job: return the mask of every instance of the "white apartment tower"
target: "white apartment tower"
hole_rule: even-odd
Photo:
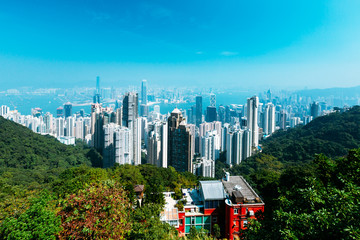
[[[264,110],[263,128],[264,133],[267,135],[269,135],[275,132],[275,108],[274,104],[270,103],[267,103]]]
[[[257,149],[259,140],[258,121],[258,116],[259,98],[256,96],[250,97],[252,98],[247,99],[247,119],[248,129],[252,130],[251,131],[252,139],[252,147]]]
[[[168,154],[167,150],[168,142],[168,127],[167,122],[163,122],[157,121],[149,125],[149,131],[147,141],[147,162],[149,163],[157,166],[166,168],[167,166],[167,160]]]

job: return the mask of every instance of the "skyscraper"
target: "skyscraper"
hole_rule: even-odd
[[[100,103],[101,101],[101,97],[100,82],[100,78],[98,75],[96,78],[96,88],[95,93],[93,99],[93,103]]]
[[[217,120],[217,116],[216,107],[210,106],[208,106],[206,110],[206,122],[212,122]]]
[[[202,122],[202,96],[196,96],[196,126],[199,126]]]
[[[172,112],[170,117],[168,119],[168,165],[174,167],[178,171],[182,172],[187,171],[192,172],[192,168],[193,148],[191,132],[190,128],[186,126],[186,122],[182,115],[181,111],[179,109],[175,108]]]
[[[211,107],[215,107],[216,109],[216,95],[213,93],[211,93],[210,96],[210,105]]]
[[[167,122],[163,122],[157,121],[149,125],[149,128],[147,142],[147,162],[149,163],[157,166],[166,168],[168,164],[168,160],[167,162],[168,156],[168,129]]]
[[[263,130],[266,135],[268,135],[272,134],[275,130],[275,106],[271,103],[267,103],[264,110],[263,121]]]
[[[64,104],[64,107],[65,119],[71,116],[72,116],[72,104],[69,102],[68,102]]]
[[[106,168],[114,166],[115,163],[122,165],[125,164],[134,164],[132,157],[133,148],[131,131],[127,128],[118,125],[113,123],[109,123],[111,124],[104,125],[104,139],[103,162],[103,167]]]
[[[226,146],[226,155],[227,155],[226,159],[227,163],[231,166],[235,165],[240,164],[243,159],[243,130],[236,130],[227,133]]]
[[[63,117],[63,107],[58,107],[57,110],[57,117]]]
[[[257,96],[253,96],[253,97],[247,99],[247,123],[248,129],[250,129],[252,134],[251,139],[252,137],[252,146],[253,148],[257,148],[258,146],[259,133],[258,132],[258,112],[259,100]]]
[[[145,80],[142,80],[141,91],[141,103],[145,105],[147,104],[147,80],[143,79]]]
[[[280,124],[279,124],[281,129],[286,129],[287,123],[286,125],[287,121],[287,115],[285,110],[281,110],[280,115]]]
[[[141,163],[141,140],[140,129],[139,125],[142,124],[138,120],[138,93],[133,92],[129,92],[127,93],[126,93],[123,99],[123,126],[124,126],[130,129],[132,134],[133,140],[133,155],[132,159],[133,159],[135,165],[137,165]]]
[[[313,118],[314,119],[318,117],[319,115],[320,117],[320,107],[319,103],[315,102],[313,102],[310,107],[312,109],[310,109],[311,111],[311,115]]]
[[[113,123],[111,123],[103,126],[104,138],[104,147],[102,155],[103,155],[103,168],[108,168],[114,166],[115,160],[115,156],[114,149],[115,151],[114,144],[114,132],[116,128],[120,128],[120,126]]]

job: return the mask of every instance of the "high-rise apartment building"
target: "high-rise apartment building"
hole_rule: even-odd
[[[275,132],[275,106],[271,103],[267,103],[264,110],[263,119],[263,130],[266,135],[269,135]]]
[[[135,164],[132,158],[133,154],[133,146],[132,135],[131,131],[127,128],[121,126],[114,123],[110,123],[103,126],[104,132],[104,136],[103,163],[103,167],[106,168],[111,167],[115,164],[123,165],[124,164],[130,164],[134,165]]]
[[[191,130],[186,124],[186,122],[182,115],[181,111],[179,109],[175,108],[168,119],[168,165],[174,167],[178,171],[182,172],[187,171],[192,172],[192,164],[193,152],[192,145],[193,147],[192,140]]]
[[[133,143],[133,154],[132,159],[134,160],[134,164],[137,165],[141,163],[141,137],[140,130],[141,124],[139,120],[138,119],[138,94],[134,92],[130,92],[126,93],[123,99],[123,116],[122,114],[123,122],[123,126],[124,126],[130,129],[132,133]]]
[[[195,121],[197,127],[198,126],[202,123],[202,96],[196,96],[196,123]]]
[[[168,163],[168,127],[167,122],[164,122],[156,121],[148,125],[147,149],[147,162],[149,163],[157,166],[166,168]]]
[[[65,132],[65,125],[64,118],[60,117],[61,118],[56,118],[55,123],[56,121],[56,137],[63,137]]]
[[[74,129],[75,127],[75,122],[74,118],[70,116],[71,117],[66,118],[65,120],[66,132],[66,136],[71,137],[75,137]]]
[[[201,141],[200,152],[202,157],[205,157],[205,159],[214,160],[214,161],[219,158],[220,148],[220,137],[215,129],[214,131],[207,132],[206,135],[201,137]]]

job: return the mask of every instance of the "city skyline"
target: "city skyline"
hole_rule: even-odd
[[[23,1],[0,2],[0,28],[4,37],[0,40],[0,70],[3,88],[14,88],[26,86],[41,87],[89,86],[95,76],[101,76],[104,86],[118,86],[137,85],[138,79],[147,79],[157,86],[175,86],[188,85],[207,86],[228,85],[246,88],[252,87],[301,89],[305,87],[311,88],[346,87],[358,85],[360,73],[357,66],[360,62],[359,51],[360,30],[356,27],[360,21],[360,17],[357,13],[360,8],[360,2],[354,1],[332,1],[306,1],[296,2],[274,1],[270,3],[265,1],[253,3],[237,1],[230,1],[225,4],[201,1],[194,3],[187,1],[181,3],[162,1],[155,2],[145,1],[134,3],[119,1],[98,2],[92,1],[74,3],[69,1],[55,2],[38,1],[35,3]]]

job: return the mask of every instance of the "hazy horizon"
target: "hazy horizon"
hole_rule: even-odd
[[[162,0],[133,2],[119,1],[20,1],[0,2],[0,28],[2,35],[0,42],[0,68],[1,90],[30,86],[36,88],[64,88],[94,86],[96,76],[101,76],[102,86],[127,87],[125,86],[139,86],[141,79],[147,79],[150,85],[168,87],[172,86],[223,87],[228,88],[235,87],[245,89],[290,89],[346,87],[358,86],[360,77],[360,21],[360,2],[354,0],[284,1],[286,0],[249,2],[232,0],[225,3],[214,1],[191,1],[171,2]]]

